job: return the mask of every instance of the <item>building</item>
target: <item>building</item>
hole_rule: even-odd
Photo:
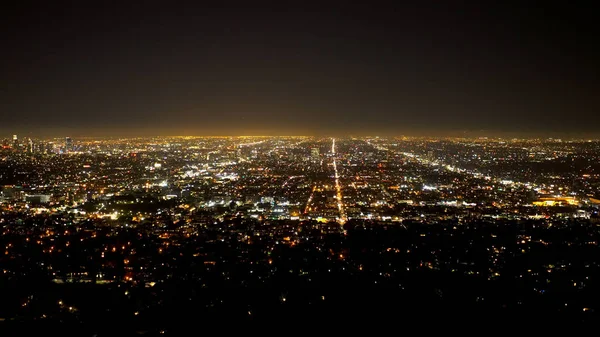
[[[429,161],[433,161],[435,159],[435,155],[433,151],[431,151],[431,150],[427,152],[427,158]]]
[[[38,204],[49,203],[51,198],[51,195],[47,195],[38,194],[34,195],[25,195],[25,201],[28,202],[35,204]]]
[[[36,142],[33,147],[33,152],[36,153],[45,154],[46,152],[45,144],[42,142]]]
[[[575,206],[579,203],[577,199],[573,197],[543,197],[538,199],[538,200],[533,202],[533,205],[538,206],[565,206],[569,205],[571,206]]]
[[[315,147],[311,148],[311,156],[313,160],[318,160],[320,156],[319,148]]]
[[[7,199],[8,200],[22,200],[22,187],[18,186],[8,185],[4,186],[1,188],[3,198]]]
[[[73,141],[71,137],[66,137],[65,140],[65,152],[72,152],[74,150],[73,145]]]
[[[55,154],[60,153],[60,146],[52,142],[50,142],[45,144],[45,153],[50,154]]]
[[[33,141],[30,137],[27,141],[27,152],[30,153],[34,153],[34,146]]]

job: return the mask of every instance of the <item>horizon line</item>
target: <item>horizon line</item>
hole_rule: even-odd
[[[582,135],[576,136],[564,134],[560,138],[558,134],[546,135],[530,135],[526,136],[522,135],[451,135],[409,135],[405,134],[393,135],[384,135],[370,134],[356,135],[348,134],[344,135],[334,134],[320,135],[282,134],[260,135],[239,135],[233,134],[211,135],[178,135],[174,134],[168,135],[162,135],[158,134],[152,135],[127,135],[123,134],[117,135],[91,135],[87,136],[62,134],[64,135],[47,135],[39,137],[25,136],[17,138],[20,139],[25,138],[42,139],[53,139],[70,137],[76,139],[93,139],[112,138],[127,139],[168,138],[287,138],[338,138],[342,139],[347,138],[410,138],[425,139],[429,138],[436,139],[479,139],[477,140],[494,139],[517,139],[524,140],[547,139],[575,140],[600,141],[600,135]],[[7,139],[11,140],[12,135],[20,135],[18,134],[4,135],[0,136],[1,139]]]

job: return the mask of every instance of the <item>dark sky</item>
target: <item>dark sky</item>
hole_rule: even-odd
[[[228,134],[424,134],[465,131],[533,133],[547,132],[594,133],[600,127],[599,60],[596,11],[580,2],[580,8],[563,1],[560,6],[547,3],[529,6],[523,1],[491,5],[485,1],[435,1],[355,2],[279,1],[277,6],[249,0],[238,6],[234,1],[214,1],[212,6],[202,6],[206,1],[189,2],[167,1],[48,1],[40,2],[14,1],[18,7],[2,8],[0,27],[0,133],[96,135],[103,134],[223,135]]]

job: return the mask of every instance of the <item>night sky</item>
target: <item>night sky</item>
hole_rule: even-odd
[[[580,8],[563,1],[562,7],[546,4],[528,7],[520,2],[494,5],[461,1],[336,2],[298,1],[269,5],[251,0],[240,6],[231,1],[214,1],[212,6],[202,6],[204,2],[150,1],[50,1],[40,2],[14,1],[13,8],[3,7],[0,16],[0,134],[97,136],[104,135],[258,135],[262,134],[319,135],[419,135],[479,133],[545,134],[591,134],[600,131],[600,75],[596,11],[581,2]]]

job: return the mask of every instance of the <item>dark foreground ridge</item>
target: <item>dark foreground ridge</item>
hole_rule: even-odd
[[[12,259],[3,258],[1,324],[3,335],[28,335],[37,331],[54,334],[85,336],[146,335],[195,335],[209,332],[258,331],[372,331],[376,329],[435,329],[461,326],[528,327],[546,328],[556,322],[581,325],[598,321],[599,273],[598,227],[585,219],[550,225],[545,220],[456,223],[448,221],[436,224],[418,223],[380,223],[350,220],[342,229],[338,224],[294,221],[271,221],[267,222],[232,220],[207,226],[200,234],[188,237],[174,231],[167,238],[151,235],[139,229],[123,229],[109,237],[109,229],[94,228],[92,223],[75,229],[60,224],[44,227],[43,231],[68,231],[65,235],[55,236],[57,246],[67,239],[71,245],[49,256],[40,251],[21,256],[17,253],[40,235],[41,227],[26,234],[13,233],[2,237],[2,244],[17,247]],[[124,260],[124,246],[136,252]],[[289,241],[288,235],[298,232],[297,240]],[[44,264],[52,264],[52,270],[45,270]]]

